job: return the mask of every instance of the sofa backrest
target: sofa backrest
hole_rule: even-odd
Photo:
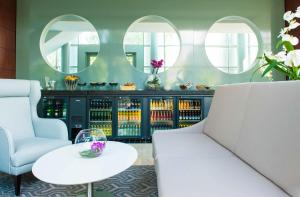
[[[14,141],[16,142],[25,138],[33,137],[35,136],[33,127],[32,118],[37,117],[36,110],[36,106],[38,101],[40,97],[40,86],[38,81],[20,80],[0,79],[0,125],[3,129],[7,129],[11,134]]]
[[[213,138],[227,148],[233,150],[236,144],[242,124],[247,105],[247,100],[249,96],[250,90],[250,84],[240,84],[238,85],[227,85],[219,86],[215,92],[207,119],[206,120],[204,128],[204,133],[205,133]]]
[[[300,197],[300,115],[300,81],[290,81],[286,82],[274,82],[256,83],[232,85],[220,87],[216,93],[216,97],[213,102],[213,107],[217,107],[221,105],[226,106],[227,115],[234,118],[219,118],[215,119],[215,111],[212,112],[207,119],[211,119],[205,127],[205,133],[215,139],[221,144],[225,146],[250,165],[266,177],[271,180],[292,196]],[[229,96],[241,98],[243,101],[233,103],[231,99],[223,100],[217,97],[219,96],[227,98]],[[225,126],[226,129],[221,129],[224,124],[224,120],[228,120],[225,122],[235,128],[233,130],[227,129],[231,126]],[[236,139],[228,146],[228,138]],[[219,107],[219,113],[225,116],[222,107]],[[213,127],[212,124],[221,124],[217,127]],[[248,92],[246,99],[244,92]],[[242,102],[246,106],[239,106]],[[235,122],[239,119],[240,123]],[[212,132],[211,128],[216,129]],[[232,95],[223,95],[230,93]],[[237,106],[240,110],[236,110]],[[234,88],[234,93],[231,92]],[[243,91],[241,87],[245,88]],[[231,90],[229,92],[225,89]]]

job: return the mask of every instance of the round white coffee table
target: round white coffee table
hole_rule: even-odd
[[[123,171],[130,167],[137,159],[137,151],[130,145],[118,142],[108,141],[105,149],[101,156],[96,158],[82,158],[79,154],[79,150],[77,144],[63,147],[50,152],[38,159],[34,164],[32,168],[33,175],[45,182],[53,184],[65,185],[88,184],[87,197],[96,196],[106,196],[108,195],[98,191],[93,192],[92,183],[106,179]]]

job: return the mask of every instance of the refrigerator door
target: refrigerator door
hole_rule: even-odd
[[[120,97],[117,102],[118,108],[118,124],[117,137],[131,138],[140,137],[142,136],[141,132],[142,114],[142,99],[140,98],[124,97]]]
[[[157,97],[155,98],[151,98],[149,102],[150,102],[150,133],[151,137],[153,133],[156,130],[164,130],[173,129],[174,127],[174,98],[172,97]]]
[[[94,98],[89,100],[89,128],[95,128],[102,129],[107,137],[112,137],[112,109],[113,103],[111,98],[107,98],[103,97],[105,98]]]
[[[178,127],[181,128],[190,126],[201,121],[203,116],[202,115],[202,99],[200,98],[179,98],[178,101]]]
[[[68,99],[64,97],[48,97],[44,96],[41,100],[41,110],[39,114],[40,117],[47,118],[57,118],[62,120],[67,123],[67,118],[68,116],[67,111]]]

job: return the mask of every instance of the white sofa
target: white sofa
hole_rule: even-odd
[[[202,122],[187,128],[165,131],[156,131],[153,136],[153,154],[155,161],[159,194],[160,197],[282,197],[289,196],[300,197],[300,81],[252,83],[218,86],[214,96],[208,117]]]

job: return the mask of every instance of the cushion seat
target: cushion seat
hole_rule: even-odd
[[[197,133],[183,133],[161,132],[156,132],[153,136],[153,153],[154,158],[159,156],[176,157],[181,156],[189,158],[198,157],[203,157],[207,158],[216,157],[226,157],[234,155],[229,151],[217,143],[209,137],[199,132]]]
[[[46,138],[35,137],[31,138],[28,138],[21,140],[16,143],[16,152],[12,155],[11,160],[13,166],[16,167],[22,166],[28,164],[35,162],[37,159],[46,153],[60,147],[71,144],[71,142],[66,140],[52,139]]]
[[[270,181],[235,156],[215,157],[208,158],[198,157],[164,157],[157,155],[158,159],[155,161],[156,169],[158,173],[158,179],[159,197],[180,197],[184,196],[193,197],[272,197],[288,197],[288,195]]]

